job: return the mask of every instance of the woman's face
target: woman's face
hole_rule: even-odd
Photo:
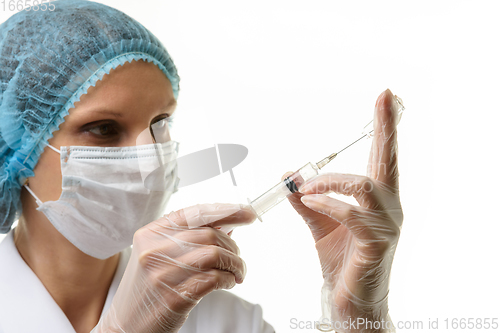
[[[160,115],[170,116],[174,112],[176,105],[170,81],[158,67],[152,63],[141,61],[135,61],[119,67],[112,71],[87,92],[69,113],[65,120],[49,142],[53,146],[58,149],[62,146],[92,146],[115,147],[153,143],[149,130],[150,123]],[[37,195],[42,202],[58,200],[61,194],[62,178],[60,164],[60,154],[46,147],[34,170],[35,176],[29,179],[29,186]]]

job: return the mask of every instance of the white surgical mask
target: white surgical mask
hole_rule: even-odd
[[[162,216],[171,194],[177,191],[177,162],[178,142],[169,141],[164,143],[158,143],[128,147],[95,147],[79,146],[61,147],[60,151],[49,145],[54,150],[60,153],[62,177],[62,194],[57,201],[41,202],[27,185],[26,189],[34,196],[39,207],[37,209],[43,213],[60,233],[84,253],[99,259],[107,259],[132,244],[134,234],[138,229]]]

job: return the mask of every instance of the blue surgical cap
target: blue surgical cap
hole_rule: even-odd
[[[179,78],[176,67],[162,43],[142,25],[122,12],[104,5],[84,0],[51,1],[50,10],[26,11],[18,12],[0,26],[0,233],[7,233],[16,219],[20,216],[22,208],[20,200],[21,189],[27,178],[35,176],[33,170],[49,140],[82,95],[113,69],[133,60],[142,60],[156,64],[171,82],[175,99],[179,96]]]

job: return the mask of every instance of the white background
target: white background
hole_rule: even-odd
[[[221,143],[236,143],[249,147],[248,157],[233,170],[238,186],[234,187],[228,173],[198,184],[183,188],[172,198],[168,211],[200,203],[225,202],[246,202],[247,197],[253,199],[279,181],[283,173],[295,170],[310,161],[315,162],[358,138],[363,126],[372,119],[376,97],[388,87],[403,100],[407,110],[398,126],[401,196],[405,217],[391,276],[390,313],[394,323],[406,321],[423,321],[426,329],[429,319],[439,319],[439,331],[445,331],[445,319],[500,317],[499,256],[498,177],[498,97],[500,90],[500,30],[499,9],[496,1],[218,1],[161,0],[155,1],[107,0],[102,2],[125,12],[141,22],[161,39],[172,56],[181,76],[181,89],[174,132],[182,155]],[[280,332],[290,332],[290,318],[306,321],[318,320],[320,313],[321,272],[312,238],[305,224],[286,200],[263,216],[265,222],[237,229],[232,233],[249,268],[245,282],[235,287],[232,292],[263,307],[265,319]],[[323,170],[365,174],[370,142],[365,140],[343,153]],[[0,12],[2,21],[13,13]],[[397,330],[401,332],[432,331],[426,330]]]

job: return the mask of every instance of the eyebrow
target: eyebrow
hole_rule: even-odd
[[[168,104],[164,109],[171,108],[173,106],[177,106],[177,100],[174,99],[169,103]]]
[[[110,110],[94,110],[93,113],[98,113],[103,114],[112,115],[118,118],[123,118],[123,114],[119,112]],[[161,109],[164,110],[165,110],[177,105],[177,102],[174,98],[168,105]]]
[[[113,115],[118,118],[123,118],[123,114],[119,112],[108,110],[96,110],[92,112],[95,113],[108,114]]]

